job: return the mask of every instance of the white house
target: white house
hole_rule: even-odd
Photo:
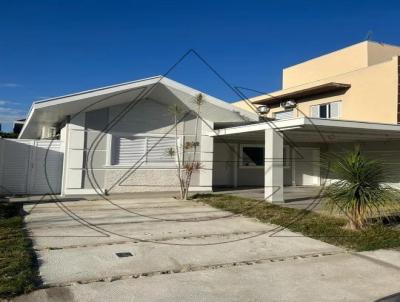
[[[55,136],[60,147],[59,152],[63,154],[62,169],[59,173],[60,180],[47,193],[60,193],[64,195],[129,192],[160,191],[177,191],[176,159],[168,156],[166,150],[176,145],[173,116],[168,109],[170,105],[178,104],[188,112],[196,109],[193,99],[200,92],[166,78],[155,77],[133,82],[98,89],[38,102],[33,104],[19,138],[40,140]],[[349,149],[356,143],[361,145],[363,150],[373,155],[385,156],[387,163],[399,161],[400,126],[396,125],[310,118],[297,118],[261,121],[257,114],[238,108],[208,95],[204,95],[206,103],[201,108],[201,121],[198,133],[199,148],[198,159],[203,165],[192,181],[192,191],[212,191],[213,187],[265,186],[265,198],[271,201],[283,201],[283,186],[319,186],[329,179],[329,175],[325,175],[320,166],[321,153]],[[194,139],[195,115],[190,113],[178,124],[179,145]],[[393,183],[400,184],[400,179],[394,175]],[[55,172],[52,177],[58,177]]]
[[[169,79],[160,76],[41,101],[33,104],[21,133],[18,139],[45,139],[59,135],[63,157],[63,162],[61,187],[53,191],[66,195],[70,194],[132,192],[177,190],[177,174],[175,158],[168,157],[167,150],[176,146],[174,117],[169,110],[172,104],[180,106],[186,114],[178,124],[178,143],[181,147],[186,141],[193,141],[195,132],[195,116],[192,111],[196,109],[194,97],[200,92]],[[205,103],[201,107],[201,118],[198,131],[199,148],[197,153],[198,159],[202,164],[200,171],[194,175],[192,182],[192,191],[212,191],[213,157],[213,139],[212,135],[216,134],[216,128],[228,125],[241,125],[258,122],[257,114],[240,109],[220,100],[204,94]]]
[[[177,159],[167,155],[166,150],[193,140],[196,132],[199,145],[196,157],[201,163],[201,168],[193,177],[191,187],[192,191],[211,191],[216,187],[264,187],[265,198],[272,202],[282,202],[284,186],[320,186],[332,180],[332,176],[321,167],[321,159],[328,152],[346,152],[358,144],[365,155],[381,160],[387,167],[389,183],[400,187],[400,126],[393,122],[380,122],[386,105],[379,112],[379,122],[373,120],[370,105],[366,118],[354,110],[365,110],[361,104],[358,108],[355,98],[369,86],[361,84],[372,78],[380,64],[385,64],[382,72],[396,73],[383,90],[387,92],[391,84],[397,86],[383,99],[397,102],[399,85],[398,68],[392,56],[400,49],[392,48],[384,51],[384,58],[377,60],[378,48],[373,44],[374,60],[361,61],[352,72],[345,69],[351,65],[344,64],[339,71],[347,75],[342,77],[335,74],[332,80],[325,71],[323,81],[294,85],[277,93],[258,97],[249,103],[244,100],[235,106],[203,93],[205,102],[201,108],[199,128],[195,131],[196,107],[193,101],[199,91],[161,76],[111,86],[36,102],[31,107],[18,140],[0,140],[0,164],[3,168],[0,178],[1,190],[8,193],[46,193],[66,195],[158,191],[176,191],[178,187],[176,164]],[[178,140],[175,135],[174,118],[168,109],[172,105],[179,105],[185,113],[177,128]],[[318,60],[301,66],[302,73],[306,69],[309,75],[314,75],[311,68],[321,68]],[[367,44],[355,47],[368,57],[371,45]],[[264,119],[258,112],[272,110],[275,115],[266,114]],[[27,179],[17,186],[19,175],[26,175]],[[363,80],[358,77],[361,71],[369,76]],[[393,120],[397,117],[397,103],[394,107]],[[357,120],[347,120],[354,111]],[[291,84],[296,78],[290,68]],[[377,77],[374,81],[386,81],[386,77]],[[353,81],[349,74],[354,74],[358,81]],[[340,52],[340,56],[347,58],[347,53]],[[31,163],[36,168],[30,172]],[[331,65],[337,66],[336,58]],[[340,115],[346,112],[345,119]]]

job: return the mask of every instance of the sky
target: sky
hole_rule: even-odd
[[[376,41],[400,45],[400,1],[340,1],[314,1],[310,0],[286,1],[189,1],[107,1],[65,0],[37,1],[0,0],[0,122],[5,130],[10,130],[11,121],[25,116],[34,101],[166,73],[188,50],[193,49],[231,85],[269,92],[280,89],[283,68],[365,40],[367,36]],[[240,98],[202,62],[192,52],[169,73],[168,77],[227,101],[235,101]],[[249,98],[253,93],[246,92]]]

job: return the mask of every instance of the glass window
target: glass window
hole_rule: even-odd
[[[328,104],[315,105],[311,106],[311,111],[310,113],[311,117],[322,118],[326,118],[331,119],[340,118],[341,112],[341,103],[342,102],[338,101],[337,102],[327,103]]]
[[[243,145],[241,149],[241,166],[264,166],[264,147],[253,145],[254,146],[248,145]]]
[[[328,116],[328,105],[324,104],[326,105],[320,105],[319,116],[321,118],[327,118]]]

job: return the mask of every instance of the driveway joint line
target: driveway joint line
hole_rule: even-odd
[[[261,233],[265,233],[266,230],[258,230],[260,231],[238,232],[224,233],[202,234],[194,235],[172,236],[168,236],[160,238],[155,238],[151,240],[157,242],[173,240],[180,239],[184,240],[193,239],[216,238],[221,238],[233,236],[248,235]],[[89,244],[74,245],[59,247],[37,247],[33,249],[36,251],[43,251],[52,250],[50,251],[59,250],[72,249],[77,248],[96,247],[114,245],[124,244],[131,243],[146,243],[145,241],[135,240],[123,240],[119,241]],[[142,240],[147,240],[150,238],[142,238]]]
[[[333,256],[348,253],[344,250],[334,250],[332,251],[328,251],[313,253],[302,254],[279,257],[273,257],[239,261],[228,263],[222,263],[203,265],[184,265],[180,268],[154,271],[140,273],[121,275],[103,277],[90,279],[56,283],[46,283],[41,286],[41,288],[63,287],[101,282],[111,282],[129,279],[135,279],[145,277],[151,277],[160,275],[164,275],[184,273],[200,271],[215,270],[224,268],[246,266],[268,263],[302,260],[322,257]]]

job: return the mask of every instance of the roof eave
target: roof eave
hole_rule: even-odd
[[[251,103],[256,104],[270,104],[280,102],[289,99],[299,99],[313,96],[322,95],[326,93],[341,91],[349,89],[352,85],[345,83],[340,83],[332,82],[318,85],[302,89],[298,89],[291,92],[286,93],[282,93],[283,90],[275,93],[266,95],[264,99],[254,101]]]

